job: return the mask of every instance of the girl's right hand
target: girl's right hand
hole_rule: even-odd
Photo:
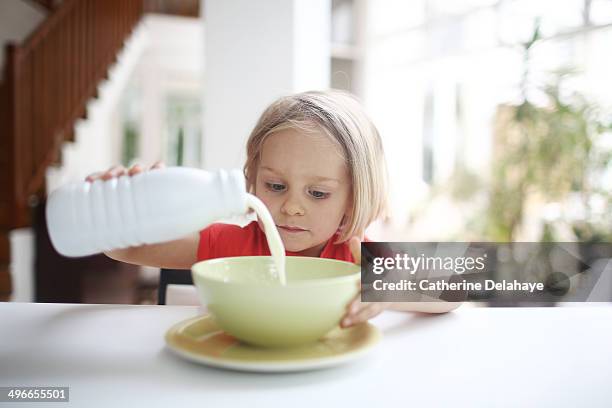
[[[131,168],[127,169],[121,165],[117,165],[112,167],[105,171],[93,173],[86,177],[85,181],[92,182],[99,179],[104,181],[125,175],[131,176],[140,173],[146,170],[139,164],[134,164]],[[165,164],[159,160],[149,168],[149,170],[156,169],[164,168]]]

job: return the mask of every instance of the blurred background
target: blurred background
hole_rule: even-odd
[[[389,213],[367,231],[371,239],[385,241],[553,241],[612,242],[612,217],[612,0],[258,0],[107,0],[5,0],[0,3],[1,81],[0,299],[18,301],[109,303],[156,303],[159,270],[119,264],[102,255],[74,260],[60,257],[50,246],[44,223],[45,196],[59,186],[115,164],[152,163],[161,159],[168,164],[206,168],[243,167],[246,138],[262,110],[280,95],[313,89],[339,88],[353,92],[362,100],[382,135],[390,174]]]

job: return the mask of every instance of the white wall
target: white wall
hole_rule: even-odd
[[[12,281],[12,291],[10,300],[16,302],[30,302],[34,300],[34,239],[35,241],[34,233],[32,228],[22,228],[10,231],[11,259],[10,270]]]
[[[40,8],[35,6],[30,2],[22,0],[2,0],[0,3],[0,67],[3,68],[5,55],[5,45],[10,42],[15,42],[20,43],[45,19],[46,13]]]
[[[394,239],[444,239],[463,226],[465,216],[447,196],[434,203],[430,200],[431,186],[424,179],[424,144],[427,136],[432,137],[434,185],[443,186],[451,180],[459,161],[472,172],[479,175],[487,174],[491,155],[491,125],[496,106],[513,88],[520,75],[521,54],[514,49],[497,47],[497,38],[488,31],[494,32],[496,15],[490,10],[483,10],[475,15],[479,21],[454,19],[427,20],[425,1],[367,0],[364,100],[383,139],[390,175],[390,226],[400,232]]]
[[[139,93],[138,99],[141,135],[138,161],[149,165],[158,160],[165,160],[167,156],[166,123],[167,108],[166,101],[168,93],[182,92],[197,95],[201,94],[204,65],[203,45],[204,37],[203,33],[204,27],[200,19],[150,14],[143,21],[148,37],[147,45],[132,79]]]
[[[329,87],[331,5],[329,0],[264,0],[260,1],[240,0],[205,0],[204,5],[204,14],[206,21],[204,104],[204,117],[203,164],[206,169],[237,167],[242,167],[245,160],[245,143],[260,114],[275,99],[282,95],[312,89],[325,89]]]

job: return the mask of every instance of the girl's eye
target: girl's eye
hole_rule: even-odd
[[[272,191],[275,192],[280,192],[284,191],[285,187],[283,184],[275,183],[266,183],[267,188]]]
[[[328,197],[329,195],[329,193],[314,190],[310,190],[310,195],[316,199],[323,199]]]

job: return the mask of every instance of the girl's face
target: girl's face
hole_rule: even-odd
[[[271,214],[278,229],[286,250],[299,253],[304,256],[319,256],[326,243],[336,232],[343,218],[349,210],[351,193],[349,171],[338,147],[323,134],[303,134],[298,130],[288,129],[270,135],[264,143],[257,172],[255,195],[264,202]]]

